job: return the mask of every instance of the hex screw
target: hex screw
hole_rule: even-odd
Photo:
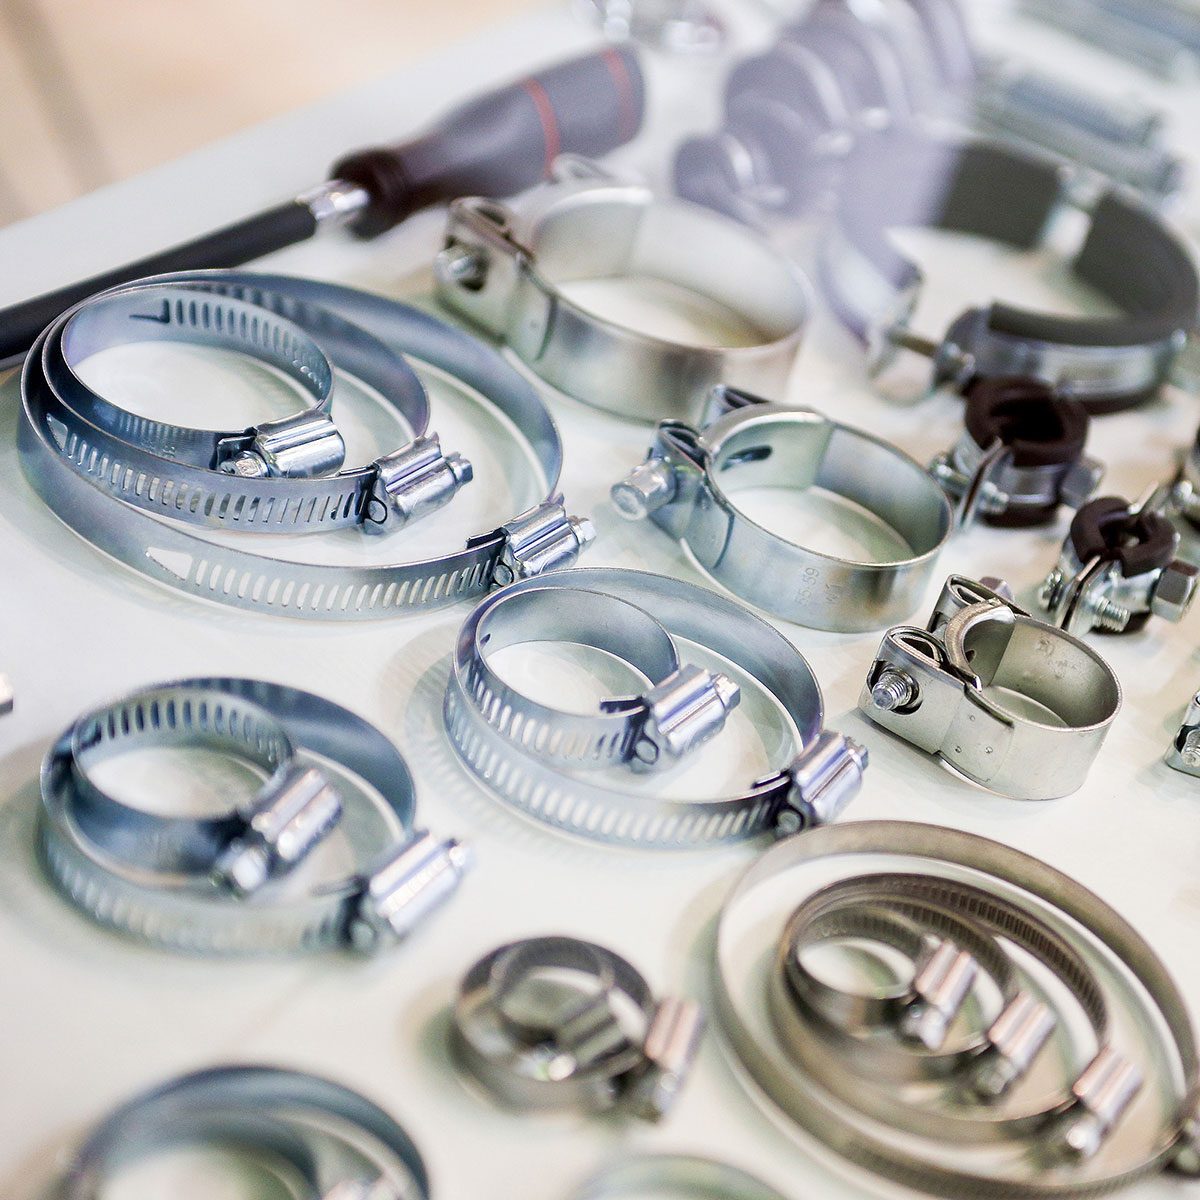
[[[871,695],[874,706],[885,711],[892,711],[909,706],[917,698],[918,688],[914,679],[905,671],[892,667],[885,667],[872,687]]]

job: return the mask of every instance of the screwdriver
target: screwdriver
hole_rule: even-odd
[[[0,368],[19,362],[44,328],[69,307],[95,293],[144,276],[185,270],[233,267],[310,238],[322,227],[342,225],[361,238],[375,238],[425,207],[466,195],[510,196],[546,177],[555,158],[564,152],[597,158],[630,141],[639,131],[644,117],[644,82],[638,59],[629,47],[611,47],[569,60],[466,102],[412,141],[349,153],[335,164],[327,181],[289,201],[192,240],[93,277],[0,310]]]

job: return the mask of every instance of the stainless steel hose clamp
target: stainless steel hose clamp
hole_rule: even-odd
[[[396,357],[381,358],[377,352],[383,342],[464,382],[507,418],[531,449],[545,483],[545,499],[501,525],[471,536],[464,546],[431,559],[374,566],[335,565],[277,558],[199,536],[150,514],[127,498],[108,504],[107,473],[84,472],[59,442],[45,399],[45,383],[39,368],[48,334],[30,353],[22,381],[22,414],[18,439],[22,469],[34,490],[63,522],[106,555],[188,595],[258,612],[337,621],[367,620],[441,607],[485,593],[494,586],[573,564],[595,535],[587,521],[568,515],[557,489],[563,454],[558,431],[534,388],[495,352],[435,318],[385,298],[339,286],[286,277],[223,272],[195,272],[153,281],[255,303],[287,317],[311,319],[317,336],[361,333],[337,344],[338,364],[372,384]],[[440,494],[442,472],[431,447],[415,450],[393,463],[370,511],[376,521],[409,519]],[[352,516],[357,488],[338,493],[344,504],[321,504],[297,514],[326,529],[358,518]],[[213,474],[232,488],[333,486],[330,480],[275,480]],[[149,476],[121,474],[135,491],[149,483]],[[243,519],[253,506],[224,510]],[[160,504],[164,492],[146,498]],[[170,516],[173,502],[159,512]]]
[[[517,212],[482,199],[459,200],[451,208],[445,247],[434,265],[438,297],[446,307],[505,342],[541,379],[576,399],[636,420],[693,419],[709,390],[720,382],[781,396],[808,317],[810,289],[801,273],[763,239],[738,223],[699,206],[658,199],[644,186],[593,177],[561,181],[534,192]],[[743,344],[689,344],[657,337],[604,318],[577,302],[562,287],[575,281],[630,276],[650,277],[717,302],[743,326]]]
[[[877,724],[941,759],[974,783],[1014,798],[1049,799],[1069,795],[1081,786],[1121,705],[1121,687],[1108,662],[1074,637],[1033,617],[994,590],[960,576],[949,577],[926,628],[896,627],[885,635],[860,696],[860,710]],[[1051,719],[1036,719],[1003,698],[1005,688],[1049,710]]]
[[[195,953],[262,953],[344,946],[370,952],[403,939],[455,891],[470,859],[464,846],[414,828],[415,794],[409,771],[395,747],[369,723],[334,703],[298,689],[241,679],[200,679],[175,682],[130,697],[85,720],[80,730],[70,729],[48,752],[41,774],[40,852],[51,879],[72,903],[97,922],[157,946]],[[214,743],[247,756],[262,739],[262,761],[291,764],[290,748],[327,758],[361,781],[363,790],[342,794],[342,803],[355,803],[355,820],[342,823],[357,863],[352,873],[280,892],[268,879],[291,869],[331,827],[335,798],[316,774],[287,772],[282,791],[269,782],[248,813],[215,820],[155,816],[103,796],[94,785],[79,789],[92,753],[144,745]]]
[[[820,245],[822,284],[845,323],[867,344],[872,372],[882,371],[903,348],[932,358],[934,385],[962,386],[974,380],[1019,375],[1040,379],[1097,414],[1139,405],[1166,382],[1198,319],[1198,274],[1187,249],[1155,211],[1120,188],[1085,196],[1070,186],[1070,175],[1054,162],[997,142],[975,141],[947,144],[893,134],[862,140],[847,163],[834,227]],[[964,312],[938,341],[918,335],[910,326],[924,281],[921,270],[889,242],[889,228],[922,226],[982,237],[1022,251],[1041,247],[1055,216],[1073,207],[1089,219],[1088,233],[1071,265],[1072,273],[1122,311],[1120,316],[1077,317],[1045,314],[996,303]]]
[[[785,1200],[781,1193],[739,1168],[713,1159],[679,1155],[643,1154],[623,1157],[621,1161],[600,1171],[572,1196],[572,1200],[619,1200],[658,1194],[666,1196],[690,1197],[696,1200]]]
[[[253,702],[218,688],[210,691],[186,686],[146,689],[83,716],[62,735],[43,768],[47,778],[59,778],[70,792],[71,816],[81,834],[102,851],[137,868],[205,877],[246,896],[291,870],[311,852],[342,818],[341,798],[321,771],[297,761],[293,744],[280,722]],[[130,806],[95,781],[95,766],[111,758],[146,747],[195,747],[232,755],[259,768],[267,778],[254,797],[217,817],[173,817]]]
[[[62,1200],[100,1200],[113,1191],[112,1183],[131,1162],[185,1145],[208,1146],[252,1154],[295,1188],[294,1194],[329,1200],[429,1200],[431,1193],[427,1171],[418,1149],[404,1129],[380,1107],[347,1087],[316,1076],[273,1067],[236,1065],[211,1068],[184,1075],[146,1091],[119,1106],[95,1128],[71,1158],[60,1184]]]
[[[379,339],[316,303],[205,283],[187,276],[128,284],[82,302],[51,325],[24,370],[23,388],[36,396],[60,454],[94,485],[128,504],[193,525],[263,533],[319,533],[349,526],[376,533],[397,530],[447,503],[472,476],[471,464],[457,453],[443,454],[437,434],[428,431],[429,408],[426,390],[403,357]],[[298,414],[240,432],[193,429],[134,415],[94,392],[78,375],[78,365],[94,353],[125,341],[180,341],[237,350],[277,368],[313,394],[314,406]],[[412,441],[362,467],[341,471],[345,446],[330,417],[333,377],[332,364],[352,370],[387,402],[414,435]]]
[[[460,1064],[495,1096],[513,1107],[524,1109],[575,1107],[591,1113],[619,1107],[652,1122],[665,1116],[686,1081],[704,1029],[703,1011],[696,1003],[671,997],[655,998],[643,977],[624,959],[604,947],[569,937],[554,936],[527,939],[500,947],[480,959],[464,976],[454,1008],[452,1045]]]
[[[1200,579],[1198,567],[1175,557],[1181,538],[1163,510],[1168,502],[1166,487],[1156,487],[1132,504],[1116,496],[1093,500],[1077,511],[1058,559],[1040,589],[1039,602],[1054,624],[1080,637],[1095,629],[1117,634],[1141,630],[1153,615],[1178,624],[1187,614],[1194,601]]]
[[[1078,510],[1093,493],[1103,475],[1103,465],[1084,454],[1089,421],[1086,409],[1077,402],[1057,397],[1049,384],[1021,377],[980,380],[965,390],[964,432],[952,450],[935,458],[929,469],[955,504],[956,525],[963,529],[977,518],[992,526],[1025,527],[1052,522],[1062,504]]]
[[[721,910],[715,942],[715,1013],[743,1066],[783,1114],[852,1163],[912,1189],[944,1196],[1062,1200],[1071,1196],[1104,1195],[1166,1168],[1196,1172],[1198,1069],[1195,1036],[1186,1001],[1167,971],[1136,930],[1090,892],[1059,872],[1007,846],[962,832],[913,823],[857,821],[781,842],[750,866]],[[782,965],[788,946],[782,935],[793,912],[827,887],[846,887],[880,873],[918,904],[932,903],[980,925],[1022,954],[1021,968],[1039,989],[1034,964],[1059,972],[1092,1024],[1113,1030],[1071,1083],[1032,1110],[1035,1079],[991,1100],[964,1096],[957,1076],[905,1086],[865,1069],[816,1029],[801,1022],[779,1029],[778,1006],[797,1012],[786,993]],[[1074,1037],[1061,1021],[1048,1061],[1079,1056]],[[1056,965],[1055,942],[1068,945],[1070,958]],[[1051,986],[1044,998],[1061,1014],[1059,992]]]
[[[914,612],[934,572],[937,556],[953,530],[952,511],[943,491],[916,462],[890,444],[810,410],[786,408],[725,387],[713,390],[706,419],[698,427],[663,421],[645,462],[611,490],[618,512],[631,521],[648,518],[684,545],[702,568],[726,588],[764,611],[812,628],[844,632],[873,631]],[[822,553],[773,533],[739,510],[735,502],[736,489],[753,487],[822,488],[856,502],[893,528],[910,549],[910,556],[889,561],[854,561]]]
[[[499,736],[548,765],[584,769],[623,764],[642,771],[665,768],[717,734],[740,699],[739,688],[727,676],[680,663],[675,641],[663,626],[643,609],[618,597],[590,592],[582,604],[564,604],[562,593],[553,589],[503,589],[477,606],[460,630],[453,665],[457,685]],[[490,664],[489,656],[507,647],[529,641],[578,643],[604,651],[637,671],[653,685],[641,695],[603,700],[598,713],[571,713],[536,702],[504,682]]]
[[[825,727],[820,689],[802,654],[774,628],[734,602],[708,590],[670,578],[622,569],[577,569],[518,584],[504,594],[506,599],[535,590],[547,592],[538,605],[577,606],[583,620],[597,595],[622,600],[639,611],[644,638],[660,637],[646,622],[647,611],[672,635],[703,646],[756,679],[773,695],[794,730],[799,748],[791,762],[734,794],[707,798],[674,799],[635,792],[592,780],[542,759],[539,747],[550,743],[535,720],[528,744],[520,727],[514,727],[512,705],[472,686],[464,667],[464,645],[474,641],[478,613],[469,618],[447,686],[443,711],[448,735],[462,762],[486,787],[523,813],[552,826],[598,841],[649,848],[696,849],[752,838],[767,832],[783,837],[835,819],[858,791],[868,759],[862,746]],[[676,714],[666,723],[680,735],[680,745],[695,745],[697,733],[707,737],[725,705],[715,683],[670,689],[684,702],[666,704]],[[598,613],[611,606],[599,600]]]

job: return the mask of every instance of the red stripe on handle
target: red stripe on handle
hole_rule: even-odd
[[[542,84],[535,77],[524,80],[522,86],[534,103],[543,130],[545,151],[544,174],[549,178],[554,160],[558,157],[561,150],[561,138],[557,118],[548,94]]]

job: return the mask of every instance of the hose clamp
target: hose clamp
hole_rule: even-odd
[[[645,462],[610,491],[619,514],[630,520],[649,519],[684,544],[696,561],[723,586],[762,610],[812,628],[846,632],[876,630],[913,612],[926,589],[953,524],[951,508],[942,490],[917,463],[890,444],[810,410],[781,407],[724,386],[713,391],[704,421],[697,427],[662,421]],[[889,561],[865,562],[831,556],[776,535],[746,515],[735,504],[737,489],[754,487],[823,488],[858,503],[897,531],[911,553]]]
[[[778,396],[783,392],[809,311],[809,289],[803,275],[761,237],[735,222],[696,205],[657,199],[649,188],[598,177],[589,164],[571,164],[572,176],[534,191],[518,211],[475,197],[452,204],[444,248],[434,263],[439,302],[508,345],[542,380],[577,399],[633,420],[692,419],[712,386],[724,382]],[[561,287],[569,282],[636,275],[661,280],[712,300],[737,320],[742,338],[734,344],[691,344],[654,336],[608,320],[580,304]]]
[[[626,960],[601,946],[567,937],[539,937],[504,945],[480,959],[464,977],[455,1006],[452,1044],[460,1064],[502,1101],[521,1109],[576,1107],[593,1113],[619,1107],[645,1120],[657,1121],[666,1115],[686,1081],[703,1034],[704,1014],[697,1003],[672,997],[655,998],[645,980]]]
[[[960,576],[950,576],[926,628],[895,627],[885,635],[860,695],[860,709],[869,719],[942,760],[974,783],[1014,798],[1049,799],[1070,794],[1081,786],[1121,705],[1121,686],[1106,661],[1070,634],[1035,619],[998,592]],[[1038,720],[1004,703],[989,689],[1005,688],[1037,702],[1059,720]]]

